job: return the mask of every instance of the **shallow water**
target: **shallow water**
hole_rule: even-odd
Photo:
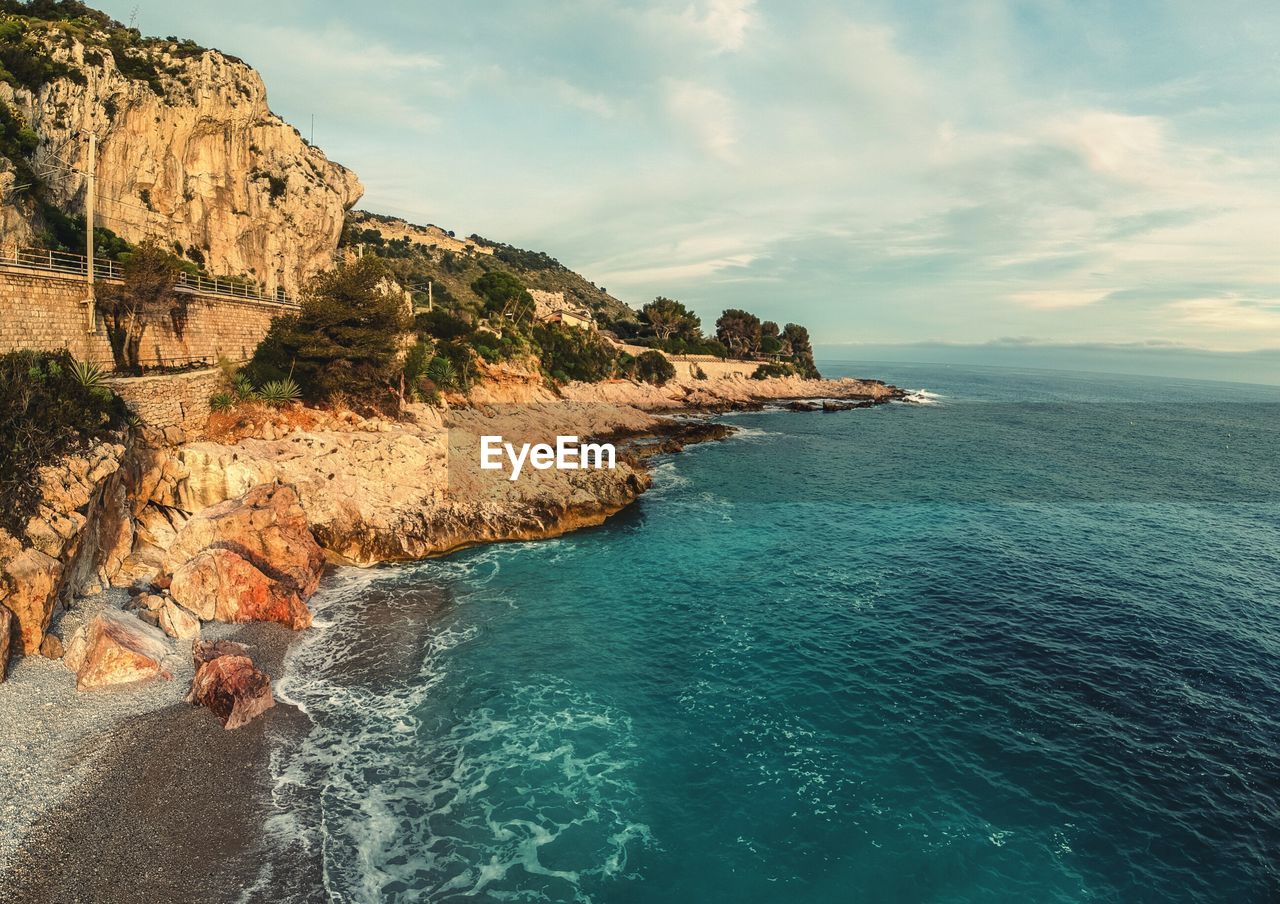
[[[824,372],[870,374],[929,394],[926,403],[822,415],[770,411],[729,416],[741,434],[661,462],[651,494],[603,527],[549,542],[490,547],[419,565],[345,572],[316,598],[318,628],[293,650],[282,692],[309,711],[317,727],[301,750],[277,752],[282,814],[276,830],[320,848],[335,900],[668,901],[1265,901],[1280,898],[1280,472],[1280,391],[1264,387],[955,367],[826,365]],[[320,816],[288,813],[292,789],[320,788]]]

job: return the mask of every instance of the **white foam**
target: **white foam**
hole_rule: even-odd
[[[924,389],[907,391],[906,400],[915,404],[928,405],[934,405],[939,403],[939,401],[945,397],[937,393]]]
[[[420,592],[431,576],[463,578],[453,599],[501,597],[485,587],[498,571],[498,557],[479,554],[455,561],[340,573],[316,602],[322,628],[308,634],[291,649],[280,696],[308,712],[315,726],[298,751],[275,750],[271,760],[277,816],[268,822],[268,835],[281,849],[293,844],[321,852],[326,886],[335,899],[377,900],[388,883],[403,882],[428,900],[477,895],[495,899],[527,893],[556,899],[591,900],[582,883],[625,874],[629,852],[652,841],[648,827],[634,820],[638,797],[629,776],[635,744],[629,716],[560,679],[543,675],[524,687],[493,688],[481,707],[452,716],[452,731],[420,724],[422,712],[449,672],[449,651],[476,638],[480,626],[459,620],[430,631],[417,673],[383,675],[367,662],[372,605],[383,626],[396,615],[395,599]],[[320,787],[321,824],[308,826],[289,809],[291,801],[304,799]],[[556,869],[545,865],[541,852],[573,828],[573,863],[558,849]],[[578,851],[584,834],[594,842]]]

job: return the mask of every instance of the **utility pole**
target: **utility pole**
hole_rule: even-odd
[[[430,279],[428,282],[428,311],[433,310],[433,283]]]
[[[87,327],[90,334],[96,333],[96,310],[94,260],[95,243],[94,238],[96,179],[96,132],[90,132],[88,136],[88,154],[86,198],[86,268],[87,296],[85,300],[88,322]]]

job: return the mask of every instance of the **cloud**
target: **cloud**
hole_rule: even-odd
[[[1107,297],[1113,290],[1082,290],[1060,289],[1045,289],[1020,292],[1009,296],[1010,300],[1034,309],[1054,309],[1082,307],[1098,303]]]
[[[1177,324],[1194,328],[1195,334],[1214,347],[1243,351],[1280,347],[1280,299],[1263,300],[1233,296],[1187,299],[1171,303],[1168,307]]]
[[[546,83],[549,90],[563,103],[571,107],[605,118],[612,118],[615,111],[613,105],[608,98],[601,94],[588,91],[560,78],[550,78]]]
[[[689,6],[680,17],[689,29],[707,40],[717,52],[738,51],[744,46],[748,32],[756,24],[755,0],[707,0],[702,4]]]
[[[714,88],[696,82],[668,79],[665,84],[665,103],[669,114],[676,123],[693,138],[698,146],[708,155],[724,163],[738,162],[737,145],[738,141],[737,126],[731,102],[727,96]]]

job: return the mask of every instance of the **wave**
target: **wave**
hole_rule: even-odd
[[[906,396],[906,400],[915,404],[928,405],[937,405],[944,396],[926,389],[909,390]]]

